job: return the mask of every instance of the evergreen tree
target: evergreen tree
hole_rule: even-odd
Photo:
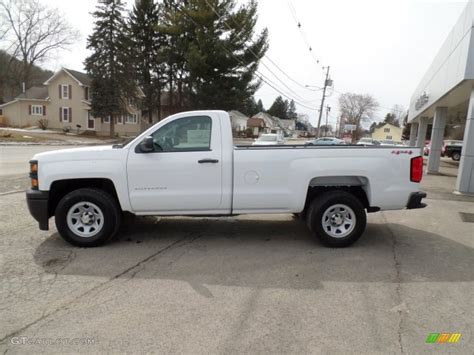
[[[165,44],[165,38],[164,34],[160,33],[157,28],[159,22],[160,8],[158,4],[153,0],[136,0],[134,7],[129,18],[129,28],[133,51],[134,53],[132,57],[135,70],[138,75],[139,83],[143,90],[145,95],[143,110],[148,119],[149,124],[153,122],[153,112],[157,111],[159,116],[160,108],[161,88],[163,84],[162,79],[164,67],[161,49]]]
[[[282,96],[278,96],[275,100],[270,108],[267,112],[271,115],[277,117],[281,119],[287,119],[288,117],[288,109],[289,105],[287,100],[283,100]]]
[[[400,123],[395,114],[391,113],[387,113],[384,120],[384,123],[386,123],[394,125],[398,127],[400,127]]]
[[[91,90],[91,107],[92,115],[100,118],[110,117],[110,136],[115,137],[114,127],[116,118],[120,115],[127,114],[128,99],[136,96],[137,85],[134,80],[135,76],[130,61],[129,51],[132,47],[123,29],[127,27],[123,16],[124,6],[122,0],[100,0],[93,15],[95,19],[93,32],[88,39],[87,48],[93,52],[85,61],[86,71],[92,77]]]
[[[259,99],[257,103],[256,111],[258,111],[255,113],[264,112],[265,112],[265,110],[261,99]]]
[[[287,117],[290,119],[296,120],[297,118],[297,114],[295,105],[294,100],[291,100],[288,107]]]
[[[168,17],[171,23],[169,30],[172,34],[173,45],[177,49],[172,51],[174,55],[183,55],[184,58],[171,59],[171,63],[185,63],[172,73],[183,76],[170,82],[170,86],[174,82],[187,84],[187,94],[189,98],[191,107],[197,109],[209,109],[218,108],[229,110],[238,107],[251,98],[259,86],[260,82],[255,80],[255,74],[259,61],[265,53],[268,47],[267,39],[268,35],[266,29],[256,36],[254,29],[257,18],[256,14],[257,8],[256,2],[251,1],[247,4],[236,7],[237,0],[189,0],[185,2],[175,2],[168,0],[170,11]]]
[[[408,114],[406,114],[403,120],[403,124],[402,137],[403,140],[409,140],[410,138],[411,123],[408,122]]]

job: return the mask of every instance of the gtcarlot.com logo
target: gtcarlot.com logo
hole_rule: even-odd
[[[38,337],[18,336],[10,338],[10,343],[14,345],[70,345],[68,346],[75,345],[91,345],[95,343],[95,339],[91,337],[77,338],[69,338],[65,337],[61,338],[42,338]]]

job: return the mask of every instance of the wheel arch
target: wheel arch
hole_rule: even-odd
[[[100,189],[110,194],[116,201],[120,207],[122,209],[115,185],[112,180],[105,178],[81,178],[79,179],[65,179],[52,182],[49,193],[48,213],[49,217],[53,216],[56,208],[59,202],[64,196],[73,191],[82,188],[95,188]]]
[[[363,205],[369,212],[378,208],[370,206],[370,183],[368,178],[364,176],[323,176],[321,177],[315,177],[311,179],[308,185],[304,210],[306,210],[313,200],[318,196],[326,192],[337,190],[349,192],[360,200]]]

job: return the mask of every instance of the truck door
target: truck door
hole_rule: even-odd
[[[131,206],[135,212],[164,212],[168,214],[179,213],[192,213],[202,211],[217,211],[221,209],[222,193],[222,153],[220,137],[220,122],[217,115],[211,114],[207,115],[187,116],[178,117],[157,128],[152,134],[154,149],[149,152],[142,152],[139,141],[135,146],[130,148],[127,164],[128,183]]]

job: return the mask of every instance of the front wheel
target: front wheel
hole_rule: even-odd
[[[348,192],[342,191],[330,191],[320,196],[316,197],[309,207],[307,215],[307,223],[309,228],[319,239],[325,246],[334,247],[346,247],[352,244],[358,240],[364,231],[366,226],[366,215],[364,207],[358,198]]]
[[[101,245],[107,241],[117,232],[121,219],[121,212],[115,199],[109,194],[103,190],[90,188],[82,188],[73,191],[63,197],[57,205],[55,213],[55,221],[57,229],[62,238],[73,245],[81,247],[93,247]]]

